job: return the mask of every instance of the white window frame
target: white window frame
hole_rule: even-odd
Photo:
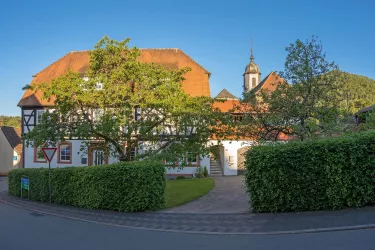
[[[72,145],[70,144],[65,143],[67,144],[62,143],[64,144],[60,144],[59,147],[59,155],[60,157],[59,162],[70,162],[72,161],[71,157],[72,159]],[[70,159],[68,160],[64,159],[63,161],[62,156],[63,156],[62,152],[63,152],[62,147],[69,147],[69,153],[68,155],[64,155],[65,157],[69,156]]]
[[[37,125],[41,123],[42,122],[38,120],[40,119],[42,120],[42,118],[43,114],[47,111],[45,110],[37,110],[36,113],[36,123]],[[42,113],[40,117],[39,119],[39,114]]]
[[[199,161],[199,155],[196,153],[191,152],[187,152],[186,155],[186,159],[185,157],[186,162],[185,162],[187,166],[191,165],[193,166],[198,165]],[[195,161],[189,162],[189,154],[192,154],[196,156],[195,159]]]

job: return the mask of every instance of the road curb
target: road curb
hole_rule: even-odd
[[[67,219],[96,224],[117,227],[138,230],[142,230],[162,232],[175,233],[197,234],[212,235],[276,235],[299,234],[304,234],[321,233],[328,232],[347,231],[360,230],[371,229],[375,228],[375,224],[357,225],[353,226],[333,227],[322,228],[308,229],[296,230],[282,231],[248,232],[238,232],[234,233],[226,232],[211,232],[176,230],[158,229],[143,227],[139,227],[122,225],[113,223],[101,222],[93,220],[84,219],[72,216],[62,215],[50,212],[42,211],[35,209],[20,206],[11,202],[0,199],[0,202],[4,204],[34,212],[45,215],[48,215]]]

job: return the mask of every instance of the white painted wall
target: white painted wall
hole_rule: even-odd
[[[84,164],[81,163],[81,158],[88,157],[86,152],[82,151],[81,153],[80,149],[83,141],[81,140],[67,140],[72,143],[72,164],[57,163],[58,154],[57,150],[52,161],[51,162],[51,168],[62,167],[75,166],[79,167],[84,166],[88,166],[88,164]],[[34,162],[34,147],[25,147],[25,168],[48,168],[48,163],[49,162],[45,163]],[[108,162],[110,164],[115,162],[118,160],[114,157],[109,155]],[[88,163],[88,159],[87,158],[87,163]]]
[[[177,168],[170,168],[166,167],[167,175],[191,175],[196,173],[197,166],[188,166],[181,169]],[[201,157],[200,160],[200,165],[203,169],[205,165],[207,169],[208,170],[208,174],[210,174],[210,158],[208,157]]]
[[[58,154],[57,150],[51,163],[51,168],[75,166],[78,167],[89,166],[86,164],[81,164],[81,158],[88,157],[86,152],[81,152],[80,150],[83,140],[69,140],[72,144],[72,163],[70,164],[57,163]],[[25,150],[25,168],[48,168],[48,162],[46,163],[34,162],[34,147],[26,147]],[[181,174],[192,174],[196,173],[196,166],[192,167],[185,167],[182,169],[175,168],[175,169],[170,168],[166,168],[168,174],[174,174],[172,175]],[[209,173],[210,173],[210,161],[209,157],[201,157],[200,164],[202,167],[206,166]],[[118,161],[117,157],[109,156],[108,161],[109,165]],[[88,159],[87,162],[88,163]]]
[[[222,146],[223,146],[220,151],[221,164],[222,164],[224,175],[229,176],[233,175],[237,175],[237,150],[243,147],[248,146],[250,146],[254,143],[251,141],[239,140],[241,141],[221,141]],[[233,157],[233,161],[229,163],[229,156]],[[213,140],[210,142],[216,145],[217,141]]]
[[[20,157],[16,151],[12,148],[3,132],[0,129],[0,162],[1,160],[0,167],[0,175],[7,175],[9,171],[20,167]],[[17,156],[17,160],[14,160],[14,156]]]

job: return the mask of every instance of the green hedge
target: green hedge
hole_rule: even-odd
[[[331,210],[349,207],[358,207],[375,203],[375,131],[370,131],[328,139],[302,142],[293,142],[282,144],[255,147],[246,153],[246,184],[251,203],[252,209],[257,212],[303,211],[314,210]]]
[[[164,207],[165,201],[165,167],[161,164],[155,162],[143,161],[138,162],[118,163],[110,165],[87,167],[71,167],[51,169],[52,203],[95,209],[104,209],[128,212],[156,210]],[[38,168],[32,169],[19,169],[13,170],[8,174],[9,182],[9,195],[20,196],[20,182],[21,176],[29,176],[30,180],[30,199],[45,202],[49,201],[48,174],[48,169]]]

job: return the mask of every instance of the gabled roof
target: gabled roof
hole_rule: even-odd
[[[168,69],[178,69],[186,67],[190,67],[192,70],[184,75],[186,80],[182,83],[182,87],[186,93],[192,96],[210,96],[210,92],[209,79],[210,73],[181,50],[179,49],[170,49],[140,49],[140,55],[137,60],[146,63],[154,63],[159,64]],[[45,82],[48,83],[54,79],[68,72],[69,69],[76,72],[85,73],[89,68],[90,64],[89,51],[75,51],[67,54],[38,73],[34,77],[31,83],[31,85]],[[43,93],[34,91],[29,89],[24,94],[17,106],[53,106],[55,100],[42,100]]]
[[[16,128],[5,126],[3,126],[2,125],[1,130],[4,134],[12,148],[16,150],[17,153],[21,154],[22,152],[22,147],[21,132],[21,128]]]
[[[228,111],[236,112],[236,110],[241,104],[239,100],[235,100],[231,99],[233,100],[218,101],[214,101],[213,106],[213,108],[217,108],[218,109],[222,112],[230,112]]]
[[[238,100],[238,98],[232,94],[227,90],[225,88],[213,99],[218,99],[233,100]]]
[[[273,72],[272,72],[264,78],[254,89],[250,90],[252,92],[257,92],[262,89],[266,89],[270,91],[272,91],[276,90],[277,85],[278,85],[284,82],[284,79],[280,77],[277,73]]]

